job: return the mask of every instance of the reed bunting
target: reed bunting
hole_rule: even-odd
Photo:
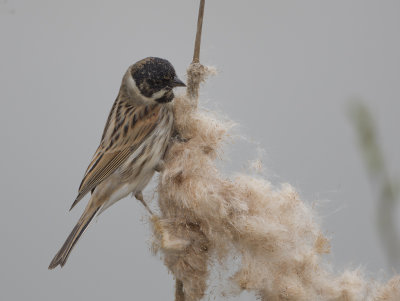
[[[78,194],[70,209],[72,209],[87,193],[91,192],[91,197],[82,215],[65,242],[48,266],[50,270],[59,265],[64,266],[72,249],[95,215],[99,214],[116,202],[131,193],[151,212],[143,199],[142,191],[153,176],[154,172],[162,169],[163,158],[171,137],[173,125],[173,114],[171,102],[174,98],[173,87],[186,86],[176,75],[174,68],[167,60],[150,56],[129,67],[123,78],[119,93],[113,105],[104,129],[100,144],[87,169],[79,188]]]

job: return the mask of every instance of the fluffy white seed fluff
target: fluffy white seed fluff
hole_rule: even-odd
[[[229,259],[234,255],[240,255],[239,268],[232,280],[240,290],[254,291],[263,301],[291,300],[296,301],[356,301],[373,300],[378,301],[400,300],[400,277],[395,277],[386,284],[366,280],[360,271],[347,271],[338,275],[323,261],[323,254],[330,252],[330,245],[316,221],[313,210],[301,200],[292,185],[286,184],[276,187],[264,179],[243,174],[227,179],[219,173],[214,161],[219,157],[222,144],[228,138],[232,122],[220,120],[211,113],[197,109],[196,102],[191,95],[197,95],[199,83],[213,70],[193,63],[188,71],[188,95],[174,99],[175,127],[179,136],[172,144],[165,160],[165,169],[160,177],[158,189],[161,215],[152,219],[155,238],[153,247],[162,253],[166,265],[176,278],[181,280],[183,284],[186,300],[200,300],[205,294],[211,263],[216,259],[223,264],[230,266]]]

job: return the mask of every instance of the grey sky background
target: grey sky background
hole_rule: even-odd
[[[1,186],[2,198],[0,214],[0,300],[172,300],[174,282],[161,261],[149,251],[150,232],[145,210],[139,202],[130,198],[121,201],[97,219],[83,236],[63,270],[48,271],[46,267],[79,218],[87,198],[73,212],[68,212],[84,172],[98,144],[108,113],[117,94],[122,76],[129,65],[146,56],[159,56],[171,61],[181,78],[185,79],[185,71],[192,58],[198,1],[179,0],[81,1],[26,1],[0,0],[0,84]],[[400,85],[400,1],[347,0],[257,1],[207,0],[203,34],[201,62],[218,67],[219,75],[209,80],[202,90],[202,105],[215,109],[239,123],[238,133],[256,142],[240,141],[228,148],[224,169],[230,171],[244,171],[247,160],[257,157],[256,144],[264,149],[265,176],[275,184],[288,182],[295,186],[307,202],[316,204],[324,231],[332,238],[332,254],[326,258],[338,272],[348,267],[363,267],[369,276],[379,278],[391,275],[392,271],[387,265],[377,236],[374,211],[376,204],[347,111],[348,101],[355,97],[360,98],[371,108],[379,128],[380,141],[392,174],[400,173],[399,111]],[[254,300],[254,296],[244,294],[234,300]],[[153,196],[152,189],[146,189],[147,200]]]

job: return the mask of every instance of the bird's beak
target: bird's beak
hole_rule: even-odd
[[[175,76],[172,82],[174,88],[175,87],[186,87],[186,84],[180,80],[177,76]]]

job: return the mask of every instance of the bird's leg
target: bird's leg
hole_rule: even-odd
[[[142,205],[143,204],[150,214],[151,215],[153,215],[152,211],[150,209],[146,203],[145,202],[143,198],[143,195],[141,191],[140,192],[136,192],[135,194],[135,198],[140,201],[141,201]]]
[[[156,165],[154,169],[156,170],[154,171],[160,172],[164,171],[165,167],[165,162],[162,160],[161,159],[157,165]]]

